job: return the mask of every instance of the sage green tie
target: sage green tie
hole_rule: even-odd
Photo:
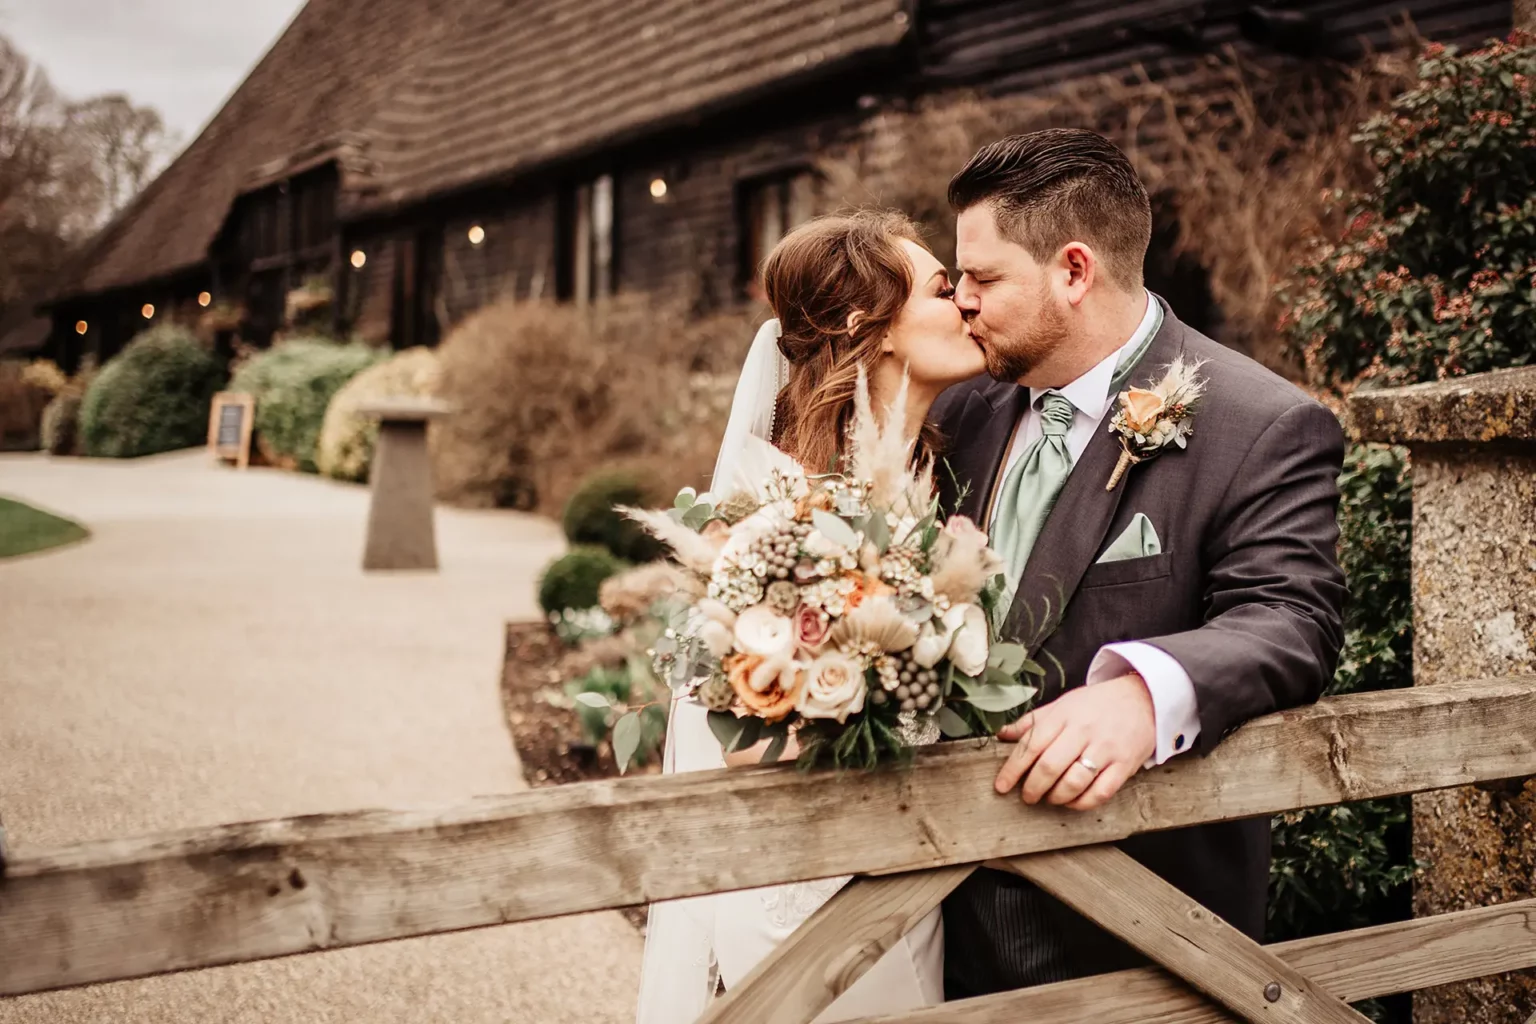
[[[1001,620],[995,624],[1001,629],[1035,543],[1074,465],[1066,438],[1075,416],[1075,408],[1067,397],[1052,390],[1038,401],[1043,434],[1026,449],[1008,472],[998,497],[991,538],[992,544],[1005,563],[1006,594],[996,607]],[[1162,320],[1161,306],[1157,304],[1151,328],[1137,346],[1119,361],[1110,385],[1110,394],[1121,392],[1156,335]]]

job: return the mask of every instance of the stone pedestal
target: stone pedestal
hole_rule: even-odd
[[[1415,685],[1536,672],[1536,369],[1528,367],[1397,389],[1357,393],[1350,400],[1350,413],[1361,439],[1410,446],[1413,478],[1413,577]],[[1536,780],[1417,795],[1414,800],[1414,854],[1425,866],[1415,886],[1415,914],[1424,916],[1536,896]],[[1536,1010],[1536,972],[1524,971],[1423,991],[1414,996],[1414,1024],[1525,1024]]]
[[[379,418],[380,426],[370,473],[371,499],[363,564],[364,570],[436,570],[438,566],[433,518],[434,492],[426,434],[428,422],[449,412],[446,405],[430,400],[404,399],[370,404],[359,409],[361,415]]]

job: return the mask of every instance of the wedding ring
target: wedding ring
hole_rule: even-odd
[[[1101,768],[1096,763],[1085,757],[1079,757],[1077,763],[1086,769],[1091,773],[1096,774],[1100,772]]]

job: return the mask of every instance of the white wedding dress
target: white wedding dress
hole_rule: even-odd
[[[714,995],[718,980],[728,989],[736,985],[781,942],[849,880],[847,876],[657,903],[650,908],[636,1024],[688,1024],[698,1018]],[[775,400],[787,370],[777,348],[778,322],[770,319],[756,335],[738,383],[711,490],[717,496],[757,484],[774,461],[785,458],[771,444]],[[933,910],[816,1019],[818,1023],[909,1011],[943,1001],[943,935],[939,909]],[[719,745],[708,727],[706,709],[683,698],[672,704],[663,763],[664,773],[725,767]]]

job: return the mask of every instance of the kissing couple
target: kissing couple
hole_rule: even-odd
[[[839,465],[863,376],[878,410],[904,395],[916,458],[935,460],[941,510],[981,524],[1004,563],[1012,604],[1000,632],[1052,667],[1036,708],[999,733],[1014,745],[994,782],[999,797],[1090,811],[1110,801],[1132,775],[1177,757],[1207,753],[1247,719],[1316,700],[1333,674],[1342,641],[1343,575],[1336,560],[1338,483],[1345,441],[1334,414],[1277,375],[1188,327],[1143,282],[1152,222],[1148,193],[1125,154],[1090,130],[1058,129],[1005,138],[980,150],[950,182],[948,198],[957,214],[955,281],[901,213],[823,216],[790,232],[763,264],[763,286],[775,316],[758,333],[743,370],[711,490],[725,495],[769,444],[815,473]],[[1123,969],[1143,962],[1136,953],[1022,878],[980,868],[817,1018],[820,1022],[905,1012],[942,1002]],[[848,880],[836,878],[665,902],[651,907],[637,1022],[677,1024],[697,1019],[721,985],[729,990]],[[1125,852],[1252,938],[1262,937],[1270,857],[1269,822],[1263,818],[1140,835],[1119,844]],[[678,699],[671,710],[664,770],[687,771],[758,762],[757,749],[722,757],[699,704]],[[1178,396],[1200,395],[1194,414]]]

